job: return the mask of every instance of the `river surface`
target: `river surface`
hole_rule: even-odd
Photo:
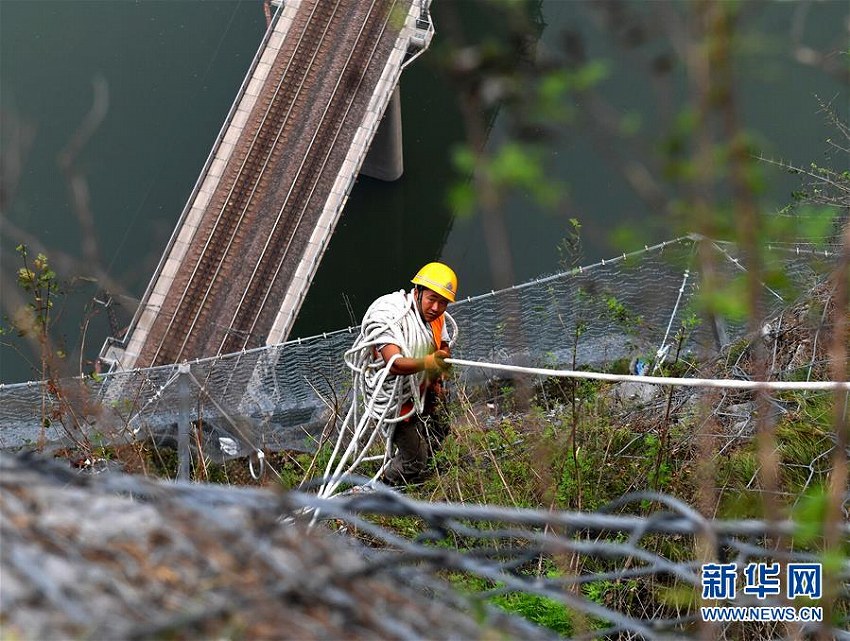
[[[92,106],[95,84],[107,90],[109,110],[77,158],[75,168],[87,178],[98,259],[108,274],[124,287],[119,316],[124,323],[132,315],[217,134],[266,27],[260,1],[0,1],[0,99],[4,156],[3,214],[17,226],[40,240],[49,252],[82,257],[83,225],[71,206],[67,182],[57,161]],[[466,138],[453,85],[439,67],[442,21],[455,10],[477,40],[498,28],[487,3],[433,3],[432,12],[437,30],[433,48],[407,69],[402,80],[405,175],[393,184],[362,177],[355,187],[296,324],[293,336],[307,336],[354,324],[375,296],[404,286],[420,264],[437,258],[451,263],[459,274],[461,296],[486,292],[493,286],[479,215],[455,219],[445,193],[455,178],[449,151]],[[585,263],[622,251],[609,233],[621,224],[639,227],[642,241],[662,240],[679,232],[637,197],[610,164],[611,148],[579,130],[570,130],[548,151],[547,164],[570,195],[556,211],[543,212],[527,194],[514,195],[501,210],[509,232],[516,283],[560,269],[559,243],[569,232],[569,218],[581,220]],[[832,76],[790,59],[790,26],[800,19],[803,2],[757,4],[745,22],[756,50],[736,72],[740,79],[742,120],[770,156],[805,164],[821,158],[830,133],[813,96],[846,101],[847,88]],[[648,83],[634,70],[633,52],[615,48],[587,2],[543,1],[535,51],[556,56],[566,28],[584,33],[589,55],[606,59],[610,71],[601,91],[609,102],[629,112],[649,112],[646,123],[659,122]],[[68,285],[57,328],[76,371],[86,311],[99,286],[80,281]],[[835,1],[809,4],[803,37],[817,47],[847,46],[847,3]],[[779,170],[766,170],[768,185],[761,201],[766,212],[781,209],[798,182]],[[0,382],[34,379],[34,369],[13,347],[0,346]],[[18,261],[13,249],[18,239],[5,234],[2,243],[4,316],[8,311]],[[102,312],[86,327],[83,369],[88,369],[109,329]],[[502,114],[498,112],[489,130],[491,147],[504,137]],[[16,137],[28,141],[15,164]]]

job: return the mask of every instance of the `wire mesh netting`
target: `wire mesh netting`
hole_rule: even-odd
[[[166,440],[174,438],[185,394],[192,398],[186,411],[219,457],[238,456],[257,450],[311,450],[318,436],[343,410],[351,380],[341,355],[354,341],[359,329],[354,327],[259,349],[193,361],[181,368],[177,365],[111,373],[107,375],[0,386],[0,447],[9,449],[41,444],[62,444],[80,438],[102,442],[119,442],[145,437]],[[695,312],[695,296],[701,286],[696,257],[698,238],[684,237],[587,266],[462,300],[449,307],[461,334],[454,354],[461,359],[539,366],[606,367],[616,360],[642,355],[651,360],[668,353],[677,333]],[[797,290],[764,286],[764,305],[770,315],[791,302],[786,291],[806,291],[825,273],[820,261],[829,260],[829,250],[779,245],[771,252]],[[704,353],[743,336],[744,323],[719,318],[692,328],[679,350]],[[732,244],[709,242],[717,270],[728,283],[746,271]],[[464,381],[473,383],[487,377],[474,369],[458,373]]]
[[[808,574],[822,560],[815,552],[778,545],[798,534],[794,523],[785,521],[707,519],[676,498],[654,493],[630,494],[594,513],[418,501],[386,489],[367,494],[321,499],[314,494],[194,483],[164,484],[141,476],[76,474],[48,460],[14,458],[0,452],[0,484],[10,499],[1,503],[3,628],[15,638],[226,638],[237,629],[244,638],[409,638],[636,639],[847,639],[849,565],[790,587],[786,578],[761,593],[740,575],[737,594],[717,596],[702,564],[780,565]],[[709,617],[700,607],[730,606],[754,619],[767,611],[789,623],[700,621]],[[518,614],[493,607],[491,600],[519,594],[537,615],[550,613],[547,627],[531,625]],[[340,528],[332,538],[325,530],[306,531],[298,514],[317,509]],[[381,520],[407,517],[417,524],[403,535],[380,525]],[[641,502],[654,506],[640,514],[630,513]],[[134,527],[116,527],[114,514]],[[850,537],[850,525],[840,525],[841,537]],[[458,591],[456,585],[478,586],[475,590]],[[355,544],[357,539],[371,541],[370,547]]]
[[[833,619],[823,619],[823,602],[791,599],[792,590],[774,591],[765,596],[742,585],[742,593],[731,599],[714,599],[704,573],[720,560],[739,568],[762,564],[810,568],[822,558],[813,552],[780,548],[778,541],[790,539],[799,531],[792,522],[706,519],[688,505],[668,495],[648,492],[629,494],[594,512],[559,512],[480,505],[421,502],[386,490],[327,502],[301,493],[290,497],[293,506],[316,509],[394,550],[392,564],[474,577],[490,588],[476,593],[477,600],[512,594],[532,595],[566,605],[573,614],[568,627],[571,638],[662,639],[702,638],[723,639],[761,639],[808,638],[822,631],[829,638],[849,640],[850,564],[844,562],[830,577],[836,584]],[[417,537],[411,541],[372,523],[375,516],[414,516],[422,524]],[[732,603],[749,614],[750,621],[709,623],[711,615],[696,607],[699,602],[709,609]],[[790,625],[753,620],[761,607],[782,609]],[[648,516],[628,514],[631,508],[640,504],[657,506]],[[668,541],[672,538],[683,555],[671,560]],[[840,527],[842,537],[850,537],[850,525],[845,521]]]
[[[183,611],[163,611],[152,628],[145,622],[121,628],[167,588],[196,604],[192,621],[209,626],[234,603],[250,622],[254,612],[278,611],[246,596],[267,594],[263,583],[220,584],[213,601],[195,593],[198,563],[183,562],[185,550],[156,550],[170,559],[168,574],[149,572],[137,600],[127,591],[102,589],[137,571],[138,560],[157,555],[121,553],[169,537],[128,542],[102,567],[93,563],[91,534],[76,536],[77,524],[112,534],[97,521],[138,512],[158,531],[191,533],[191,545],[233,558],[240,575],[272,586],[291,585],[287,566],[255,566],[270,533],[278,550],[289,528],[272,527],[311,515],[371,547],[361,550],[356,573],[327,563],[311,588],[317,599],[356,598],[363,575],[420,587],[455,609],[525,638],[726,639],[845,638],[850,612],[850,568],[845,557],[822,572],[829,598],[790,600],[785,590],[767,596],[740,594],[733,600],[707,597],[703,563],[735,567],[739,582],[750,565],[810,568],[823,560],[821,545],[790,521],[707,519],[680,497],[650,491],[647,457],[664,449],[666,463],[687,467],[705,451],[706,434],[713,440],[709,458],[718,471],[711,482],[717,505],[728,507],[750,495],[777,495],[791,511],[831,474],[837,437],[816,418],[831,406],[832,396],[821,391],[790,399],[779,393],[767,399],[769,421],[797,421],[794,440],[776,434],[777,487],[764,486],[754,445],[758,437],[758,396],[732,390],[709,394],[687,387],[641,398],[616,385],[599,391],[607,423],[582,425],[579,447],[597,453],[583,481],[568,478],[580,468],[566,470],[567,481],[586,488],[616,480],[622,490],[601,504],[578,503],[583,511],[520,509],[517,503],[484,506],[446,490],[444,501],[420,502],[380,485],[363,488],[364,478],[347,478],[356,491],[327,500],[313,493],[318,479],[287,495],[255,489],[180,483],[163,488],[142,477],[79,474],[0,456],[10,500],[3,502],[4,552],[4,604],[16,604],[9,619],[23,630],[68,630],[84,619],[89,630],[106,629],[123,638],[148,638],[152,632],[178,629],[186,617]],[[819,380],[827,374],[830,248],[780,244],[769,249],[761,302],[765,317],[749,324],[733,312],[695,322],[701,285],[700,252],[708,253],[720,285],[737,292],[747,261],[734,245],[685,237],[585,267],[460,301],[450,308],[461,333],[454,354],[465,360],[546,367],[626,369],[636,359],[704,364],[703,376],[753,377],[752,345],[766,350],[769,379]],[[39,442],[59,447],[80,442],[110,444],[151,439],[166,446],[179,438],[178,424],[191,423],[198,443],[210,456],[225,459],[263,451],[315,449],[320,437],[328,435],[349,402],[350,375],[341,358],[360,330],[351,328],[264,348],[166,367],[0,387],[0,448],[24,450]],[[475,474],[480,469],[545,466],[530,433],[510,434],[510,446],[480,454],[470,448],[451,472]],[[516,598],[530,599],[535,613],[569,611],[568,620],[550,619],[543,629],[490,605]],[[493,387],[494,380],[481,368],[455,368],[459,392]],[[570,409],[548,399],[541,385],[540,403],[551,428],[565,431]],[[704,606],[735,606],[749,621],[707,624]],[[56,537],[32,517],[32,505],[41,506],[52,524],[66,518],[68,536]],[[36,597],[56,606],[49,621],[30,615]],[[836,522],[838,536],[848,539],[849,492]],[[39,559],[86,558],[86,564],[21,563],[28,553]],[[296,559],[310,554],[311,537],[302,536]],[[386,524],[397,517],[409,519],[403,535]],[[495,433],[504,414],[480,418]],[[751,620],[769,607],[773,623]],[[679,433],[663,440],[675,416]],[[458,495],[475,491],[458,481]],[[59,582],[63,591],[43,587]]]

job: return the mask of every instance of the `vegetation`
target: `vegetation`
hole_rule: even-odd
[[[788,313],[782,330],[762,327],[761,284],[784,291],[788,284],[782,266],[764,255],[765,239],[834,239],[849,206],[848,172],[813,164],[805,168],[775,162],[807,182],[780,216],[767,216],[762,202],[764,157],[738,119],[741,108],[731,68],[744,41],[735,35],[743,4],[707,1],[687,7],[689,30],[673,19],[669,42],[683,45],[680,62],[685,73],[684,102],[657,110],[671,116],[654,136],[639,114],[618,111],[603,100],[602,90],[612,71],[609,62],[588,58],[577,34],[565,34],[563,62],[528,55],[537,3],[503,3],[492,10],[503,11],[509,35],[502,42],[468,43],[458,23],[445,30],[452,45],[444,61],[457,83],[468,142],[451,152],[459,180],[449,191],[449,204],[460,216],[480,213],[494,284],[499,287],[515,284],[503,204],[518,193],[530,194],[535,205],[548,212],[567,208],[569,186],[547,166],[546,142],[551,132],[593,127],[610,147],[636,146],[630,163],[612,163],[639,198],[665,216],[665,228],[739,240],[749,269],[727,286],[718,285],[713,257],[700,253],[701,296],[677,335],[677,349],[660,373],[679,376],[697,369],[708,377],[847,379],[847,278],[850,228],[844,227],[844,255],[831,282],[820,285]],[[840,410],[844,396],[812,393],[698,395],[686,390],[663,389],[647,403],[622,402],[613,385],[552,379],[539,382],[529,393],[513,380],[500,381],[487,389],[459,388],[449,411],[454,431],[434,458],[434,475],[422,485],[405,489],[410,496],[430,500],[558,510],[596,511],[625,494],[651,490],[678,498],[709,518],[793,519],[798,528],[793,540],[770,542],[816,553],[831,570],[848,559],[850,547],[835,533],[846,512],[848,426]],[[59,286],[45,255],[31,258],[22,246],[18,283],[28,298],[14,328],[39,346],[41,379],[49,382],[43,397],[44,427],[61,420],[75,444],[62,454],[84,467],[94,461],[118,461],[128,470],[174,479],[179,464],[173,449],[145,442],[120,447],[80,429],[68,392],[55,385],[53,358],[64,354],[48,340]],[[592,601],[646,618],[658,613],[691,613],[700,596],[670,577],[647,580],[605,578],[586,582],[580,592]],[[247,471],[245,459],[216,463],[204,455],[200,435],[195,436],[192,479],[229,484],[264,484],[291,490],[323,468],[330,455],[326,444],[314,455],[289,452],[267,454],[268,467],[277,473],[256,481]],[[445,577],[473,599],[489,602],[565,635],[604,625],[544,597],[510,591],[503,585],[452,570]],[[719,317],[748,323],[751,339],[730,345],[720,357],[679,353],[689,333]],[[524,564],[515,571],[534,576],[595,575],[614,569],[607,560],[550,554]],[[602,306],[602,313],[636,343],[646,321],[614,293],[581,290],[580,300]],[[703,552],[692,537],[647,536],[644,548],[672,561],[694,560]],[[645,15],[615,15],[619,3],[604,3],[603,18],[619,25],[618,45],[631,54],[639,47],[628,38],[650,34]],[[564,268],[580,265],[582,222],[572,216],[561,249]],[[420,536],[423,524],[414,517],[383,517],[379,523],[410,539]],[[495,111],[503,107],[510,123],[504,144],[487,145]],[[658,82],[674,84],[672,52],[664,50],[653,62]],[[832,151],[846,152],[850,134],[827,103],[820,105],[843,139],[829,142]],[[850,606],[831,584],[832,618],[850,617]],[[657,512],[659,503],[648,499],[618,509],[643,516]],[[572,366],[590,319],[580,319],[570,331],[573,353]],[[433,544],[474,549],[481,541],[456,536]],[[635,229],[618,232],[630,248],[641,244]],[[609,363],[610,371],[628,372],[627,361]],[[813,348],[801,361],[797,349],[803,343]],[[507,321],[500,326],[503,337],[515,329]],[[758,638],[748,628],[740,638]]]
[[[801,345],[798,327],[773,341],[772,363],[763,340],[753,339],[730,347],[724,361],[698,363],[708,377],[812,376],[812,364],[832,363],[819,371],[826,380],[847,380],[847,324],[850,241],[846,157],[850,134],[827,102],[819,104],[840,135],[827,143],[841,160],[836,171],[817,163],[801,168],[782,162],[773,163],[802,176],[807,184],[795,194],[796,201],[776,217],[764,199],[766,182],[757,133],[744,128],[739,64],[758,47],[746,31],[744,4],[709,1],[684,5],[606,3],[594,13],[630,64],[629,75],[643,70],[660,103],[642,111],[636,100],[611,100],[605,90],[614,70],[608,61],[592,57],[593,41],[577,27],[564,33],[557,53],[549,49],[532,61],[524,55],[539,23],[539,5],[515,3],[504,9],[512,35],[502,47],[493,42],[472,44],[462,27],[450,31],[457,55],[455,70],[469,146],[453,155],[461,180],[449,195],[460,213],[476,208],[488,232],[484,236],[494,281],[500,287],[512,284],[505,204],[518,193],[532,194],[540,208],[556,215],[571,211],[568,178],[546,167],[544,150],[551,139],[591,129],[596,145],[608,149],[609,185],[620,181],[670,229],[738,241],[746,268],[737,279],[721,285],[713,252],[698,250],[701,297],[693,312],[708,328],[720,317],[747,324],[751,338],[762,334],[763,303],[759,293],[764,283],[786,294],[788,281],[782,264],[767,257],[768,240],[841,241],[845,247],[826,291],[807,296],[806,313],[824,310],[814,327],[829,327],[831,347],[805,364],[792,362]],[[582,402],[579,385],[549,381],[529,413],[496,417],[489,426],[465,407],[452,444],[443,453],[445,473],[422,490],[431,498],[565,509],[593,509],[629,491],[656,489],[681,498],[707,517],[748,517],[772,519],[801,515],[798,505],[819,505],[816,547],[824,557],[848,558],[847,542],[839,539],[836,525],[846,519],[848,425],[845,396],[788,394],[775,399],[764,393],[698,397],[669,390],[665,401],[645,410],[616,408],[607,389],[598,387]],[[509,129],[502,145],[484,145],[494,85]],[[646,613],[669,605],[677,587],[643,583],[639,609]],[[603,298],[609,317],[636,335],[641,323],[615,295]],[[641,245],[645,234],[633,227],[618,230],[625,249]],[[658,541],[670,554],[693,557],[692,542]],[[563,246],[570,264],[574,262],[576,223]],[[579,323],[574,329],[576,343],[585,329]],[[561,396],[551,395],[552,386],[563,386]],[[648,503],[630,509],[652,510]],[[749,629],[741,638],[756,638]]]
[[[434,475],[423,484],[406,488],[407,495],[429,501],[488,504],[549,510],[597,511],[625,494],[647,491],[663,492],[693,506],[706,491],[701,438],[712,437],[712,517],[769,519],[781,513],[798,521],[799,532],[790,543],[798,550],[808,550],[827,558],[830,458],[832,449],[832,398],[824,393],[781,393],[773,398],[772,430],[776,445],[775,513],[767,512],[761,470],[763,459],[757,436],[756,394],[739,392],[711,402],[712,431],[705,431],[706,411],[697,391],[665,388],[647,402],[623,400],[615,384],[554,378],[538,381],[527,400],[520,397],[515,382],[505,379],[481,388],[459,387],[448,410],[454,431],[434,458]],[[203,454],[203,430],[195,430],[192,479],[234,485],[269,485],[291,490],[324,469],[331,452],[327,443],[314,455],[292,452],[267,453],[267,466],[275,472],[257,480],[250,475],[245,458],[216,463]],[[700,599],[691,586],[658,577],[651,579],[587,580],[579,590],[586,599],[638,616],[648,611],[672,617],[692,610]],[[451,571],[445,576],[474,601],[488,602],[563,634],[605,627],[608,622],[582,615],[547,597],[515,591],[481,577]],[[79,466],[98,470],[100,465],[119,464],[127,471],[174,479],[179,463],[175,450],[147,440],[117,447],[104,435],[87,431],[74,448],[59,453]],[[783,312],[785,334],[767,337],[775,342],[774,361],[778,371],[793,380],[803,369],[816,379],[828,376],[825,344],[801,362],[795,359],[797,345],[814,343],[811,334],[822,316],[830,313],[829,290],[816,288],[810,298]],[[737,342],[711,361],[699,362],[679,349],[699,323],[687,314],[674,342],[679,347],[661,367],[661,375],[686,375],[696,370],[709,377],[730,378],[753,368],[759,340]],[[531,576],[592,576],[616,570],[618,566],[604,559],[551,554],[525,563],[515,571]],[[691,537],[651,535],[642,542],[643,548],[673,562],[686,562],[697,557],[697,542]],[[644,321],[618,299],[604,292],[596,301],[628,335]],[[424,524],[415,517],[380,517],[376,522],[410,540],[421,537]],[[433,544],[473,550],[483,545],[481,540],[456,535]],[[662,506],[645,499],[621,508],[631,514],[650,515]],[[579,323],[572,340],[574,356],[583,339],[583,324]],[[627,373],[630,363],[622,359],[609,364],[610,371]],[[834,616],[848,616],[847,603],[839,600]],[[837,550],[839,560],[850,554],[845,541]],[[354,532],[370,545],[377,544],[370,536]]]
[[[683,394],[677,394],[675,405],[682,409],[665,416],[663,402],[644,407],[616,407],[610,385],[585,386],[577,420],[572,413],[572,391],[558,378],[540,384],[531,411],[492,418],[471,410],[482,403],[474,398],[463,398],[453,414],[464,418],[455,424],[454,433],[436,459],[436,475],[420,487],[408,489],[408,493],[421,499],[562,510],[597,510],[626,493],[654,490],[664,492],[694,505],[699,495],[699,449],[693,441],[700,418]],[[824,501],[829,469],[831,419],[828,395],[787,394],[781,401],[790,409],[777,420],[775,431],[779,454],[781,510],[799,520],[800,535],[794,541],[795,549],[823,550],[825,541]],[[749,436],[734,435],[739,426],[730,420],[721,427],[725,445],[713,459],[718,499],[715,517],[765,519],[763,490],[758,481],[759,455],[751,417],[747,418]],[[675,582],[620,580],[585,583],[585,596],[624,612],[664,611],[668,614],[695,606],[699,595]],[[450,575],[462,590],[485,597],[492,603],[561,632],[570,630],[573,614],[566,607],[525,594],[503,594],[488,582]],[[586,576],[615,569],[600,558],[575,567],[575,560],[552,558],[524,568],[525,573],[570,572]],[[696,554],[695,541],[687,537],[655,537],[645,544],[645,548],[675,562],[693,558]],[[422,526],[404,517],[381,522],[409,537]],[[627,507],[632,513],[648,515],[658,510],[658,505],[645,501]],[[453,545],[474,547],[475,542],[454,540]],[[842,617],[850,615],[847,602],[843,602]],[[845,540],[842,555],[847,558],[850,548]]]

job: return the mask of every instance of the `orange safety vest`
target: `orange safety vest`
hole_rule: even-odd
[[[440,349],[442,341],[442,332],[445,324],[445,320],[444,315],[441,314],[438,318],[431,322],[430,324],[434,339],[434,343],[436,347],[436,349]]]
[[[430,325],[436,347],[436,349],[439,349],[442,342],[442,331],[445,324],[445,320],[443,315],[430,322]],[[400,414],[404,414],[410,411],[414,406],[413,402],[409,401],[403,405],[400,411]],[[411,417],[402,422],[404,423],[409,422],[412,417]],[[423,381],[422,386],[427,385]]]

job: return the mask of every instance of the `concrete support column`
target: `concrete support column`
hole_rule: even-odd
[[[399,86],[396,85],[389,103],[361,168],[360,174],[385,181],[395,181],[403,175],[403,159],[402,126]]]
[[[177,380],[179,400],[178,415],[178,467],[177,480],[190,481],[191,471],[190,433],[192,428],[191,423],[191,401],[189,383],[191,369],[189,364],[183,363],[178,365],[178,375]]]

